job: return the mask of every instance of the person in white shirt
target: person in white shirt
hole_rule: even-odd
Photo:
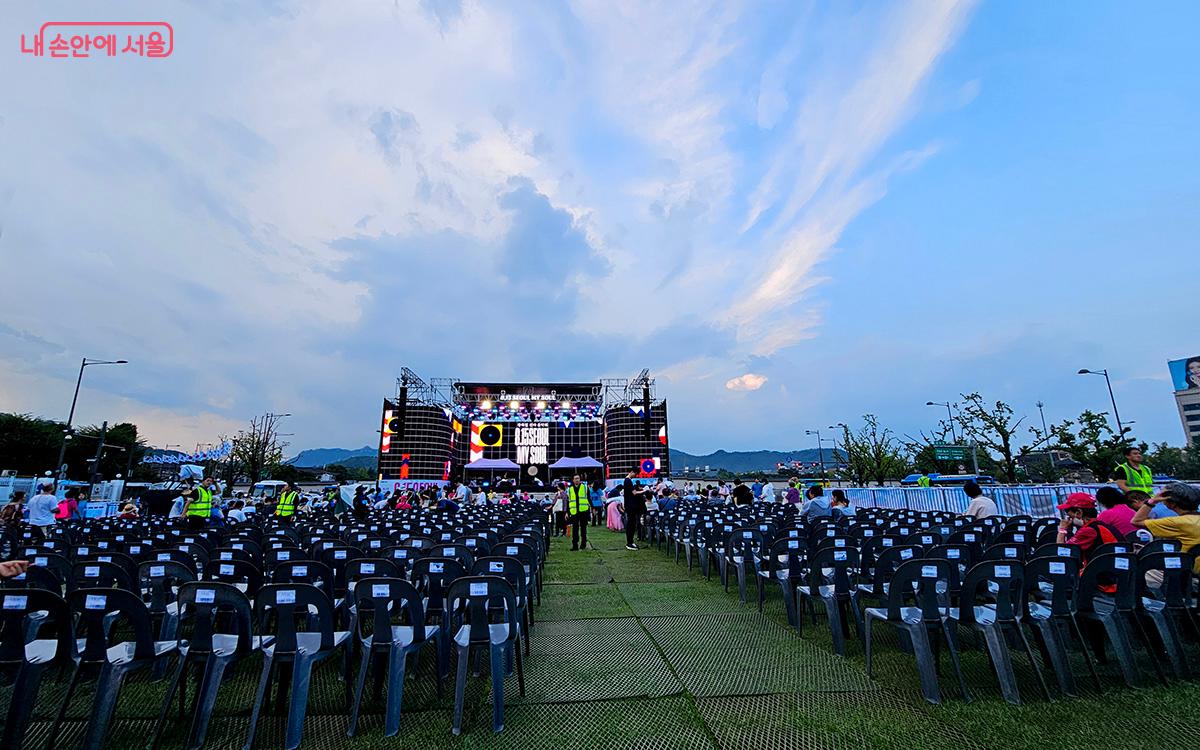
[[[242,509],[243,501],[231,501],[228,507],[226,514],[231,522],[242,523],[247,521],[245,513]]]
[[[32,526],[37,527],[45,537],[46,529],[56,524],[55,514],[58,507],[58,499],[53,493],[53,484],[46,483],[39,486],[39,493],[27,502],[28,512],[28,523]]]
[[[963,485],[964,493],[971,499],[963,515],[981,519],[998,514],[998,509],[994,500],[984,495],[979,485],[974,481],[968,481]]]
[[[762,499],[764,502],[771,503],[775,502],[775,490],[772,483],[769,481],[762,486]]]

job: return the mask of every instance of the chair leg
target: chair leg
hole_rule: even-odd
[[[393,737],[399,733],[405,678],[406,661],[408,652],[404,649],[393,645],[390,656],[389,665],[389,677],[387,698],[385,714],[385,736]]]
[[[285,750],[295,750],[300,746],[307,707],[311,673],[314,661],[312,656],[304,655],[297,655],[293,664],[291,694],[291,700],[288,708]]]
[[[868,678],[873,679],[872,664],[872,650],[873,645],[872,632],[872,626],[873,618],[867,617],[865,620],[865,668]]]
[[[190,733],[189,750],[197,750],[203,746],[206,736],[207,730],[216,702],[217,696],[229,659],[224,657],[209,656],[205,667],[197,697],[197,703]]]
[[[941,704],[940,691],[937,678],[937,672],[932,650],[929,631],[924,623],[919,623],[905,628],[909,633],[913,648],[922,693],[925,700],[933,704]]]
[[[370,663],[374,655],[374,649],[364,647],[361,651],[360,667],[357,680],[348,724],[347,737],[354,737],[356,732],[358,719]]]
[[[505,647],[497,644],[489,644],[492,687],[493,721],[493,732],[499,732],[503,730],[504,714],[504,686],[505,674],[503,666]],[[519,644],[515,647],[519,650]]]
[[[1007,643],[999,626],[980,626],[988,652],[1004,698],[1010,704],[1019,705],[1021,702],[1018,688]]]
[[[1074,677],[1071,671],[1065,645],[1060,629],[1053,620],[1034,620],[1039,643],[1046,661],[1054,670],[1060,691],[1065,695],[1071,697],[1078,697]]]
[[[106,663],[102,668],[96,686],[96,694],[94,699],[86,737],[83,746],[84,750],[98,750],[105,744],[107,731],[115,709],[125,671]]]
[[[742,564],[737,565],[737,571],[739,594],[740,603],[744,606],[747,602],[746,581],[746,571],[747,565],[744,561]]]
[[[462,717],[470,650],[469,646],[458,645],[457,650],[457,673],[455,687],[455,705],[452,723],[452,733],[457,736],[462,733]]]
[[[822,599],[826,610],[828,623],[830,628],[834,653],[839,656],[845,657],[846,653],[846,645],[841,613],[837,600],[831,597]]]
[[[53,721],[49,732],[46,746],[47,750],[53,750],[54,748],[58,732],[79,681],[81,666],[77,661],[74,665],[66,693]]]
[[[1096,688],[1097,692],[1103,692],[1103,686],[1100,679],[1093,656],[1090,649],[1087,644],[1087,640],[1075,615],[1071,613],[1070,622],[1083,654]]]
[[[1053,702],[1053,700],[1046,679],[1040,666],[1037,662],[1032,649],[1021,622],[1017,620],[1016,627],[1017,632],[1021,639],[1030,663],[1036,674],[1043,694],[1048,702]]]
[[[21,750],[26,729],[36,701],[45,666],[32,664],[20,664],[12,685],[12,692],[7,717],[0,740],[0,747],[16,750]]]
[[[186,672],[187,658],[180,654],[179,662],[167,688],[160,713],[154,727],[151,750],[157,750],[160,743],[162,734],[165,728],[166,717],[170,710],[172,701]]]
[[[1124,680],[1129,687],[1136,687],[1138,672],[1134,658],[1133,647],[1126,625],[1117,613],[1101,620],[1105,632],[1113,646]]]
[[[264,652],[263,657],[263,671],[261,675],[254,705],[251,714],[246,742],[243,750],[252,750],[256,735],[257,725],[270,683],[273,669],[273,659],[271,655]]]
[[[519,648],[517,651],[516,668],[518,683],[519,693],[521,697],[525,697],[525,688],[523,672],[523,667],[521,654]]]
[[[951,656],[952,664],[958,680],[961,694],[965,702],[971,702],[972,698],[967,687],[964,674],[961,665],[957,640],[953,631],[951,623],[947,619],[943,619],[941,624],[943,633],[945,634],[947,643],[947,649]]]

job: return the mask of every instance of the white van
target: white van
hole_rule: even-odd
[[[253,485],[250,495],[250,497],[256,501],[273,501],[278,498],[286,486],[286,482],[279,480],[264,480]]]

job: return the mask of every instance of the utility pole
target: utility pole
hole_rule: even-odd
[[[98,442],[97,451],[93,462],[91,476],[91,483],[94,484],[98,483],[100,476],[100,463],[105,445],[105,440],[107,428],[107,421],[103,421],[101,427]]]

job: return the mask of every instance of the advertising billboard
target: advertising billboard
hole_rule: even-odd
[[[1193,389],[1200,389],[1200,355],[1185,359],[1181,359],[1168,362],[1169,367],[1175,392]]]

